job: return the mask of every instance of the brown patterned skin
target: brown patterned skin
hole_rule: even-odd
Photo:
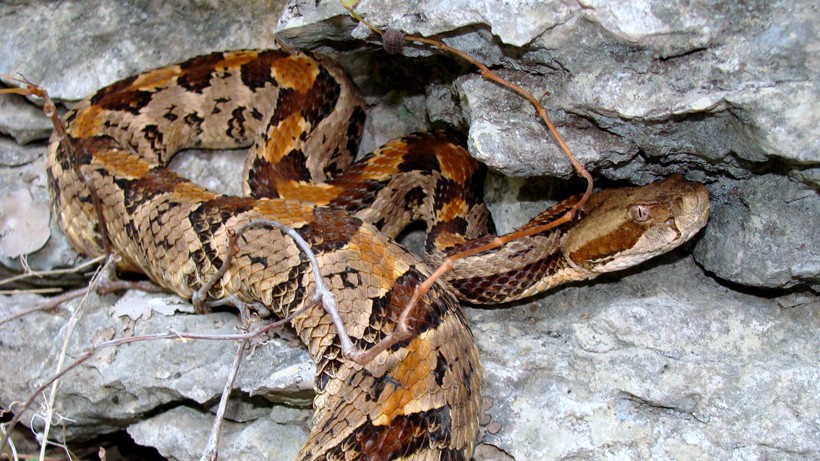
[[[102,203],[105,224],[114,251],[122,257],[121,269],[141,271],[155,282],[189,299],[214,273],[226,257],[228,231],[256,219],[274,219],[292,227],[312,245],[324,277],[338,299],[340,314],[356,346],[365,349],[390,333],[416,286],[431,273],[429,266],[391,240],[410,222],[427,221],[427,258],[434,264],[452,253],[492,238],[493,225],[481,197],[483,168],[445,134],[416,134],[394,141],[352,165],[364,121],[363,99],[341,70],[327,59],[275,51],[239,51],[212,54],[119,81],[78,104],[65,118],[70,143],[52,138],[48,157],[51,194],[63,228],[75,247],[91,256],[104,253],[89,189],[93,188]],[[478,303],[507,301],[530,296],[557,284],[632,265],[681,244],[704,225],[708,211],[708,196],[704,187],[677,177],[642,188],[620,189],[593,194],[580,220],[460,261],[446,279],[425,295],[409,325],[416,336],[384,351],[364,367],[343,358],[331,319],[320,307],[311,307],[292,322],[317,364],[315,410],[312,433],[299,455],[299,460],[466,460],[471,458],[477,435],[482,371],[475,345],[456,298]],[[281,318],[306,303],[315,288],[308,260],[291,240],[276,229],[255,228],[244,233],[229,270],[209,292],[213,299],[235,294],[244,301],[259,301]],[[246,198],[216,195],[164,168],[176,151],[189,147],[216,148],[251,146],[244,173]],[[575,197],[536,217],[528,226],[538,225],[572,206]]]

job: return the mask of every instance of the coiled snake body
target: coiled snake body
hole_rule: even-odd
[[[353,164],[364,120],[363,99],[339,67],[327,59],[278,51],[235,51],[204,56],[122,80],[84,100],[65,116],[69,143],[52,138],[48,154],[50,189],[62,226],[74,246],[90,256],[104,253],[90,187],[97,194],[112,248],[122,257],[121,269],[141,271],[157,283],[188,298],[213,276],[226,257],[228,231],[256,219],[276,220],[295,229],[313,247],[323,276],[337,297],[340,316],[358,348],[366,349],[390,333],[416,286],[430,274],[429,266],[391,240],[412,221],[427,221],[426,260],[435,265],[448,255],[492,238],[493,225],[481,197],[483,168],[445,134],[416,134],[395,140]],[[675,177],[641,188],[610,189],[593,194],[577,221],[459,261],[452,272],[425,295],[409,322],[415,336],[384,351],[364,367],[343,358],[332,321],[319,305],[310,308],[292,321],[317,365],[312,433],[298,456],[299,460],[470,460],[477,435],[482,371],[474,341],[457,302],[496,303],[528,297],[563,282],[592,278],[601,273],[630,266],[682,244],[705,224],[709,197],[704,186]],[[309,261],[288,236],[276,229],[256,228],[244,232],[229,269],[208,293],[213,299],[233,295],[247,302],[259,302],[280,318],[306,303],[314,287]],[[177,151],[187,147],[219,148],[251,146],[244,172],[246,197],[223,196],[207,191],[164,167]],[[527,227],[545,222],[569,209],[578,200],[576,196],[537,216]]]

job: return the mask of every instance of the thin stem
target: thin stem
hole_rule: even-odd
[[[248,339],[240,342],[235,355],[234,360],[224,387],[220,400],[212,429],[205,449],[199,461],[216,461],[218,457],[218,447],[225,410],[236,378],[243,354],[249,343]]]
[[[102,350],[135,342],[154,340],[200,340],[241,341],[252,339],[275,329],[280,328],[304,312],[314,304],[310,303],[304,305],[286,317],[282,319],[250,332],[228,335],[196,334],[176,332],[120,338],[95,344],[71,364],[60,371],[35,390],[30,398],[26,401],[8,424],[6,432],[0,440],[0,448],[6,446],[9,436],[26,411],[30,408],[37,397],[53,383],[91,358]]]
[[[402,312],[393,332],[364,353],[358,352],[347,354],[350,358],[359,363],[367,363],[382,351],[401,341],[408,339],[412,334],[408,326],[409,319],[413,310],[425,294],[432,288],[433,284],[454,267],[456,261],[473,255],[499,247],[511,241],[544,232],[574,219],[590,197],[594,186],[592,176],[575,157],[553,123],[543,105],[530,93],[519,86],[497,75],[484,64],[458,49],[449,46],[438,40],[406,34],[403,39],[430,45],[463,59],[478,68],[483,78],[490,80],[511,90],[528,101],[535,109],[579,176],[583,177],[587,182],[586,191],[577,203],[563,215],[549,223],[531,228],[520,230],[498,237],[483,245],[448,256],[442,263],[424,282],[417,286],[409,302]],[[384,31],[367,21],[354,11],[355,2],[340,1],[341,5],[355,18],[375,32],[383,37]]]
[[[62,369],[66,359],[70,342],[75,328],[84,311],[85,306],[89,295],[99,281],[101,276],[105,276],[107,268],[113,264],[113,260],[108,260],[105,266],[101,268],[92,280],[82,300],[70,317],[56,367],[58,371]],[[45,455],[45,451],[49,443],[49,434],[52,420],[54,405],[57,393],[59,380],[54,380],[47,398],[46,413],[44,417],[45,425],[42,434],[40,449],[40,460],[44,459]]]
[[[71,268],[42,271],[29,271],[1,280],[0,281],[0,285],[3,285],[28,278],[67,274],[79,272],[86,268],[97,264],[105,260],[105,256],[102,255],[97,257],[87,260],[80,264]]]

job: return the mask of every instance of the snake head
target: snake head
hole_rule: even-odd
[[[609,189],[594,193],[584,207],[584,216],[564,237],[562,244],[563,251],[571,265],[592,278],[601,273],[624,269],[676,248],[694,236],[707,223],[710,206],[708,189],[704,185],[686,180],[682,175],[676,175],[664,180],[640,187]]]

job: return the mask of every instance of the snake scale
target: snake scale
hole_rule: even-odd
[[[105,252],[91,189],[99,199],[110,244],[121,257],[120,269],[142,272],[158,284],[188,298],[213,276],[226,257],[229,231],[256,219],[276,220],[293,228],[310,244],[319,261],[321,273],[338,299],[339,312],[356,346],[365,350],[393,331],[397,319],[416,287],[445,256],[493,239],[493,225],[481,195],[484,168],[449,136],[441,133],[414,134],[392,141],[354,163],[365,116],[363,97],[338,65],[327,58],[269,50],[245,50],[207,55],[124,79],[79,102],[65,117],[67,138],[52,137],[48,154],[49,186],[61,224],[75,248],[91,256]],[[628,267],[682,244],[705,224],[710,204],[704,186],[676,176],[644,187],[606,190],[594,193],[578,217],[570,223],[458,261],[453,270],[424,296],[408,322],[414,336],[387,349],[364,366],[343,357],[332,321],[319,305],[310,307],[291,322],[317,365],[312,433],[298,455],[298,460],[469,460],[473,454],[478,428],[482,369],[471,333],[458,302],[499,303],[531,296],[563,282],[590,279],[598,274]],[[262,303],[275,317],[284,317],[308,302],[314,287],[309,260],[287,236],[277,229],[255,228],[243,233],[229,268],[208,293],[214,300],[233,295],[246,302]],[[249,147],[243,186],[246,197],[222,196],[209,191],[165,168],[180,149]],[[426,262],[402,248],[392,239],[414,220],[427,222]],[[535,226],[563,213],[580,199],[574,196],[539,215],[525,226]]]

